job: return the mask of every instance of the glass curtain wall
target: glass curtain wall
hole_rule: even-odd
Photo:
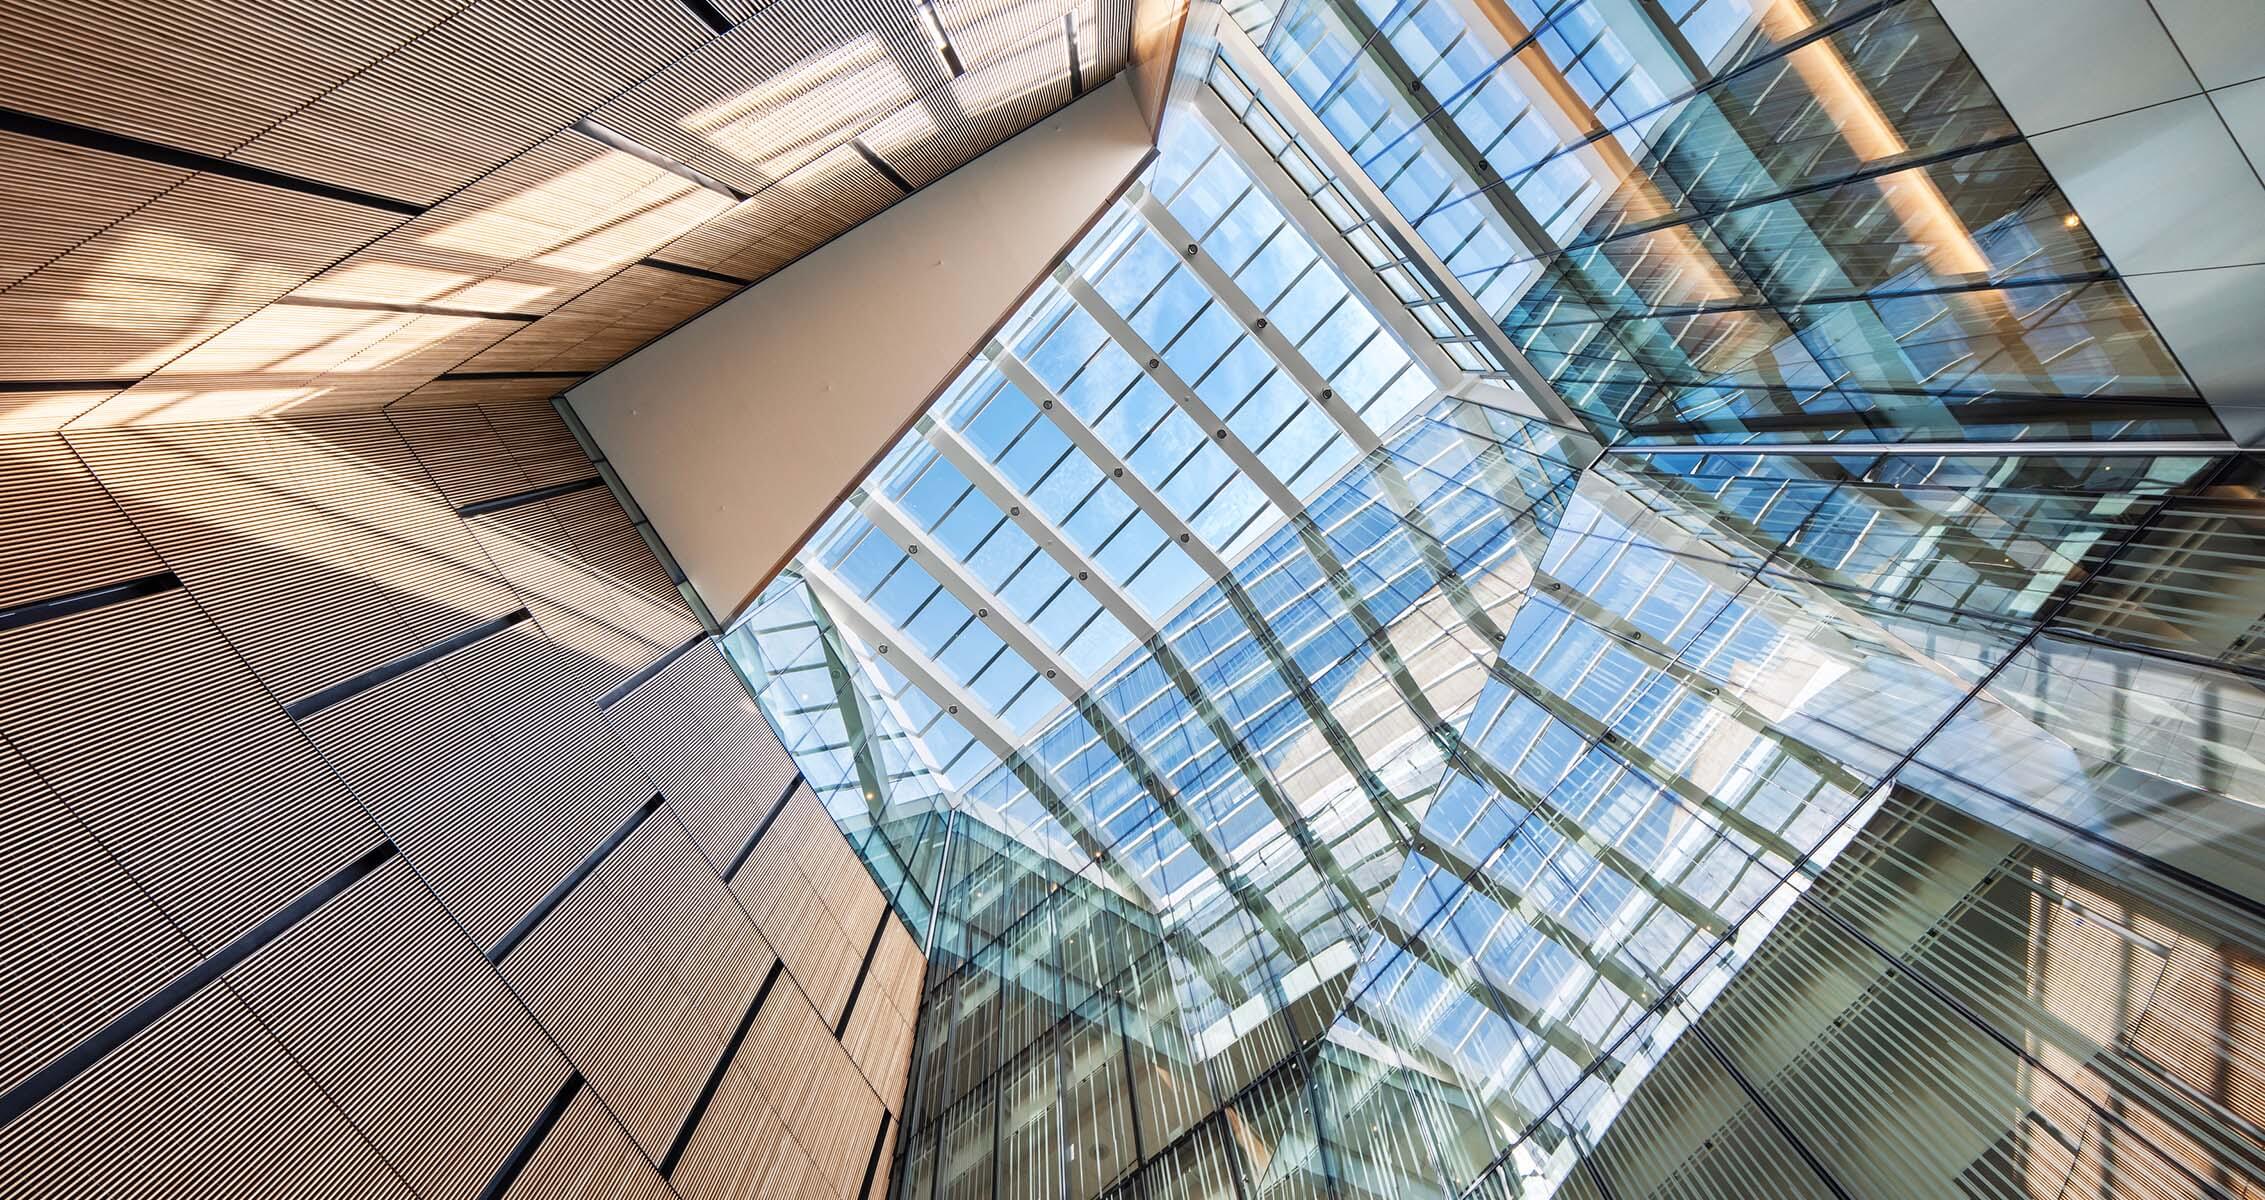
[[[893,1189],[904,1200],[988,1197],[2156,1197],[2265,1198],[2264,503],[2258,462],[2235,451],[1925,0],[1259,0],[1235,6],[1202,103],[1168,123],[1161,159],[829,523],[728,639],[812,784],[927,941],[931,963]]]
[[[1640,441],[1787,442],[2216,438],[2221,431],[2070,207],[1926,0],[1709,0],[1655,4],[1623,0],[1291,0],[1237,11],[1274,71],[1531,361],[1604,436]]]

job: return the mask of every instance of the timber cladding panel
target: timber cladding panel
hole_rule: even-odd
[[[901,1095],[910,1028],[898,1029],[909,941],[732,672],[547,402],[504,399],[433,407],[0,435],[0,754],[0,899],[11,919],[0,953],[10,1034],[0,1052],[0,1194],[49,1196],[856,1197]]]
[[[21,6],[0,29],[0,247],[0,386],[0,429],[79,429],[547,397],[612,363],[1033,124],[1075,98],[1063,6],[1053,0],[938,0],[933,7],[965,71],[950,71],[909,3],[891,0],[374,0],[327,7],[268,0],[192,0],[163,6],[97,1]],[[1097,87],[1126,64],[1131,0],[1074,0],[1081,86]]]

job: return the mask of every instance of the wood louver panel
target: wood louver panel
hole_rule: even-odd
[[[795,865],[795,849],[776,827],[753,850],[732,885],[761,929],[799,981],[810,1003],[832,1017],[846,1002],[858,968],[863,947],[836,921],[812,884]]]
[[[813,1163],[816,1173],[844,1193],[853,1188],[861,1177],[883,1106],[834,1035],[830,1020],[797,995],[790,1002],[766,1006],[748,1037],[770,1052],[756,1061],[757,1083]]]
[[[198,175],[169,190],[0,293],[0,379],[113,379],[145,376],[392,228],[402,217],[366,207],[212,175]]]
[[[472,4],[266,131],[232,156],[240,161],[430,205],[577,119],[601,102],[705,41],[710,32],[683,5],[632,0],[485,0]]]
[[[364,413],[320,418],[92,431],[71,435],[80,451],[122,500],[130,514],[256,670],[285,703],[432,645],[520,607],[382,414]]]
[[[948,75],[909,4],[869,0],[782,0],[766,7],[760,19],[746,21],[628,94],[598,109],[592,116],[602,124],[752,195],[857,135],[862,129],[942,88]]]
[[[0,133],[0,158],[11,168],[0,176],[0,226],[11,231],[0,243],[0,289],[15,283],[191,175],[187,170],[7,133]]]
[[[98,386],[88,387],[0,389],[0,435],[58,431],[117,393],[116,389]]]
[[[68,1087],[0,1130],[0,1185],[9,1195],[72,1200],[171,1200],[182,1196],[319,1200],[345,1195],[384,1200],[411,1200],[415,1196],[242,1004],[226,988],[209,986],[105,1058]],[[194,1097],[194,1119],[184,1119],[183,1102]]]
[[[16,6],[0,29],[0,106],[222,157],[437,23],[458,7],[459,0],[368,0],[343,11],[271,0],[187,0],[169,5],[109,4]]]
[[[891,0],[780,0],[720,0],[709,7],[657,0],[371,0],[339,11],[193,0],[184,8],[34,8],[0,31],[0,113],[15,112],[0,140],[0,225],[15,233],[0,250],[0,385],[0,431],[188,423],[264,415],[425,407],[556,395],[1044,117],[1071,98],[1061,9],[1041,0],[936,5],[967,69],[953,78],[911,6]],[[1124,66],[1126,0],[1076,0],[1084,86],[1096,87]]]
[[[822,155],[793,174],[655,252],[655,258],[742,278],[759,278],[776,271],[809,250],[894,203],[904,193],[851,148],[842,148]]]
[[[483,403],[546,402],[551,397],[571,387],[583,377],[583,373],[568,373],[564,375],[534,375],[458,378],[444,376],[413,391],[388,407],[415,407],[454,406]]]
[[[788,821],[783,793],[794,769],[752,699],[690,615],[554,407],[532,398],[475,406],[21,434],[0,439],[0,499],[20,534],[0,547],[0,783],[0,901],[13,921],[0,960],[13,1025],[0,1058],[0,1193],[68,1197],[406,1196],[639,1197],[726,1195],[725,1184],[851,1196],[869,1159],[894,1030],[882,943],[862,1001],[848,1003],[871,932],[840,926],[875,888],[865,877],[826,879],[848,852],[806,792]],[[503,554],[499,523],[524,518],[539,532],[540,573]],[[798,938],[790,961],[776,957],[755,913]],[[845,1007],[858,1016],[844,1046],[831,1029]]]
[[[647,799],[618,748],[599,735],[588,699],[577,699],[570,656],[524,623],[302,721],[302,727],[480,945],[493,944]]]
[[[711,862],[727,866],[797,772],[793,761],[769,734],[764,715],[736,683],[732,668],[712,642],[703,642],[674,659],[663,671],[606,711],[608,720],[620,726],[638,758],[658,765],[653,778]]]
[[[644,266],[633,266],[574,298],[546,317],[519,330],[463,365],[467,372],[570,372],[599,370],[731,295],[737,287]],[[555,383],[550,392],[566,390]]]
[[[28,536],[0,538],[0,609],[148,576],[167,569],[63,438],[54,435],[28,434],[0,438],[0,510],[9,513]],[[56,553],[56,547],[70,538],[71,554]]]
[[[658,167],[606,147],[576,132],[554,134],[293,293],[298,300],[434,305],[474,312],[540,315],[636,261],[677,235],[731,205],[728,199]]]
[[[519,328],[516,322],[481,318],[273,304],[236,323],[147,378],[90,410],[80,424],[87,426],[214,421],[286,413],[294,416],[378,408],[440,376]]]
[[[592,1090],[586,1087],[579,1090],[558,1122],[536,1149],[502,1200],[670,1200],[670,1189],[623,1133]]]
[[[588,478],[596,471],[555,406],[546,402],[495,403],[483,406],[483,413],[507,454],[523,473],[531,489]]]
[[[677,1191],[691,1200],[726,1200],[733,1197],[839,1195],[840,1191],[826,1189],[810,1156],[790,1132],[761,1083],[755,1058],[742,1054],[722,1080],[707,1116],[689,1144],[678,1170],[670,1178]]]
[[[0,736],[17,749],[192,941],[208,950],[227,943],[311,887],[381,836],[184,590],[175,590],[0,634]],[[258,764],[258,771],[217,772],[213,763]]]
[[[487,413],[476,405],[447,408],[410,409],[392,413],[389,419],[449,505],[456,508],[532,490],[536,486],[503,446]]]
[[[571,1072],[571,1068],[403,861],[396,858],[229,973],[228,981],[422,1195],[475,1195]]]
[[[502,963],[502,970],[655,1162],[662,1159],[732,1030],[759,987],[774,957],[676,824],[665,816],[645,822]]]
[[[0,1044],[0,1093],[14,1087],[193,964],[194,952],[85,828],[12,749],[0,745],[0,836],[11,851],[0,863],[0,903],[10,915],[11,935],[0,944],[0,988],[11,1017],[9,1037]]]

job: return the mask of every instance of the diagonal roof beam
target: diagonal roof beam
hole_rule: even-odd
[[[1239,29],[1224,26],[1219,33],[1220,53],[1277,120],[1368,220],[1383,232],[1391,247],[1434,294],[1443,298],[1461,325],[1473,331],[1487,355],[1549,421],[1583,429],[1586,425],[1435,252],[1257,46]],[[1224,113],[1226,106],[1206,87],[1197,101],[1200,112],[1207,97]],[[1249,138],[1248,129],[1229,112],[1227,117]],[[1226,122],[1214,120],[1214,127],[1224,129]]]
[[[941,671],[940,667],[911,645],[888,633],[889,624],[823,567],[806,561],[801,567],[806,585],[840,627],[870,646],[997,757],[1052,818],[1063,827],[1084,854],[1104,871],[1121,893],[1145,905],[1151,904],[1146,888],[1124,866],[1083,815],[1064,799],[1064,789],[1038,764],[1020,752],[1011,736]],[[1166,931],[1178,951],[1231,1007],[1249,1000],[1248,984],[1224,966],[1200,939]]]
[[[1157,636],[1157,631],[1124,591],[1113,584],[1019,489],[992,469],[955,430],[935,422],[922,426],[922,435],[1071,576],[1090,585],[1105,607],[1141,639],[1173,685],[1225,751],[1274,819],[1299,846],[1315,870],[1334,883],[1364,921],[1374,914],[1367,894],[1355,887],[1329,847],[1309,836],[1301,813],[1197,680],[1176,648]]]
[[[986,351],[1008,380],[1029,399],[1171,539],[1179,544],[1222,592],[1328,744],[1361,786],[1364,794],[1379,812],[1396,813],[1403,827],[1414,822],[1359,753],[1352,739],[1274,632],[1270,623],[1216,552],[1187,526],[1163,499],[1134,473],[1117,453],[1013,353],[995,343]],[[1325,873],[1342,895],[1353,896],[1360,892],[1342,871]],[[1201,691],[1183,665],[1175,684],[1185,690]],[[1284,797],[1282,817],[1295,811]],[[1191,394],[1183,384],[1174,396]],[[1136,336],[1127,353],[1143,343]],[[1365,910],[1368,900],[1362,895],[1358,905]],[[1136,360],[1144,364],[1150,356],[1142,354]]]
[[[921,567],[1069,701],[1158,810],[1198,856],[1200,861],[1288,955],[1301,960],[1310,956],[1302,938],[1266,895],[1236,867],[1124,729],[1090,694],[1087,683],[1042,638],[1004,607],[1004,603],[950,554],[932,553],[918,559]],[[910,556],[920,556],[924,538],[912,519],[884,495],[860,490],[851,502],[873,527]]]

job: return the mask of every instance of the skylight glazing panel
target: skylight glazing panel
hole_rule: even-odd
[[[821,559],[857,597],[870,603],[879,615],[1015,732],[1025,731],[1053,706],[1054,693],[1043,685],[1037,670],[1018,655],[908,554],[862,518],[846,523],[833,545],[821,549]]]
[[[974,377],[971,386],[957,394],[943,414],[1033,505],[1149,617],[1158,618],[1202,581],[1202,571],[1135,503],[1022,393],[986,365]]]
[[[885,491],[981,586],[1082,676],[1095,671],[1130,645],[1130,633],[1095,597],[954,467],[922,446],[884,484]]]
[[[1310,242],[1295,230],[1276,203],[1204,128],[1192,128],[1181,140],[1207,149],[1208,156],[1185,189],[1175,194],[1157,192],[1175,216],[1228,272],[1236,285],[1289,340],[1301,356],[1379,433],[1430,394],[1431,384],[1410,354],[1388,332]],[[1349,461],[1354,451],[1313,421],[1328,422],[1313,403],[1286,381],[1267,397],[1277,422],[1274,432],[1244,440],[1262,452],[1282,430],[1298,427],[1289,444],[1274,450],[1267,463],[1302,496]],[[1204,394],[1218,412],[1234,407]]]

